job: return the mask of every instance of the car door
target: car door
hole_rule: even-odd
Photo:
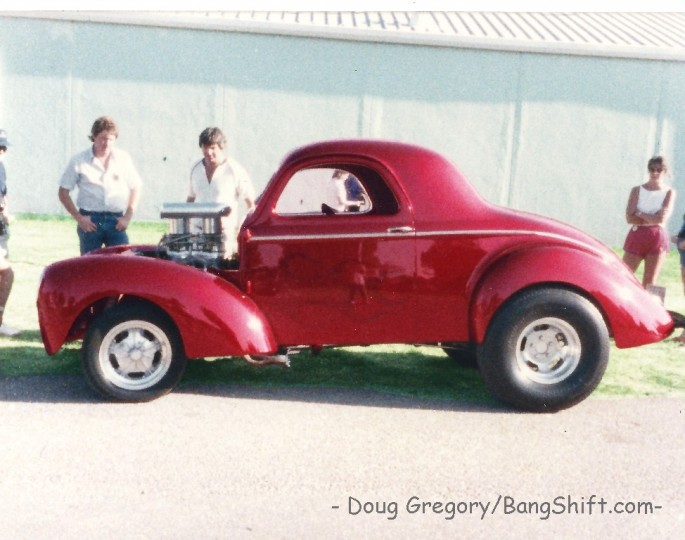
[[[367,165],[344,163],[323,164],[295,169],[280,186],[272,189],[278,193],[259,204],[269,207],[249,224],[241,266],[247,279],[246,288],[265,314],[280,344],[285,345],[343,345],[411,341],[413,337],[413,311],[416,270],[416,250],[413,218],[410,206],[396,187],[391,187],[386,177]]]

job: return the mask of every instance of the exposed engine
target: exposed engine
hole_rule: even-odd
[[[161,239],[158,246],[159,254],[163,257],[181,263],[203,269],[211,267],[228,268],[232,266],[232,261],[226,259],[226,250],[222,219],[230,214],[231,208],[220,203],[165,203],[161,210],[161,218],[169,220],[168,232]]]
[[[163,236],[158,245],[158,256],[205,270],[211,268],[237,268],[238,263],[237,259],[226,259],[225,237],[221,220],[230,214],[231,208],[218,203],[165,203],[161,210],[161,218],[169,220],[168,232]],[[250,364],[259,366],[272,365],[279,365],[283,367],[290,367],[290,361],[286,350],[274,355],[246,355],[242,358]]]

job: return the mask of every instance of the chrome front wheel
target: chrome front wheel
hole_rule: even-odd
[[[99,366],[104,375],[111,383],[120,388],[133,391],[142,390],[152,387],[160,381],[168,371],[172,363],[172,348],[168,337],[158,326],[143,320],[129,320],[121,323],[112,328],[103,338],[98,353]]]
[[[120,401],[148,401],[169,392],[181,378],[187,362],[178,332],[170,319],[154,306],[140,303],[125,303],[106,310],[93,323],[85,336],[82,353],[82,364],[87,378],[92,386],[105,397]]]

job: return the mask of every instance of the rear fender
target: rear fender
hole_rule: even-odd
[[[92,306],[101,306],[105,299],[119,300],[123,297],[133,297],[153,303],[170,317],[178,329],[188,358],[273,353],[277,348],[270,326],[254,302],[233,285],[214,275],[170,261],[144,257],[106,254],[76,258],[58,262],[46,268],[39,288],[38,309],[41,331],[46,350],[50,354],[55,354],[65,342],[78,336],[74,329],[75,322],[88,324]]]
[[[479,280],[472,287],[471,315],[473,340],[482,344],[493,316],[502,305],[515,294],[528,288],[543,286],[560,286],[573,289],[593,302],[601,311],[618,348],[626,348],[657,342],[669,336],[674,327],[673,320],[657,297],[647,292],[622,262],[612,252],[602,253],[563,246],[539,246],[510,252],[496,259],[481,271]]]

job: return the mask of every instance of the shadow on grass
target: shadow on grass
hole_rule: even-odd
[[[472,410],[476,409],[502,411],[507,409],[491,398],[476,370],[457,367],[447,356],[422,354],[420,350],[398,353],[376,351],[372,349],[355,348],[351,349],[328,349],[317,355],[304,350],[291,358],[292,367],[271,366],[255,367],[238,358],[228,358],[205,362],[190,362],[183,380],[177,392],[232,396],[244,398],[257,397],[261,399],[295,399],[304,401],[417,408]]]
[[[398,352],[380,352],[370,348],[328,349],[317,355],[304,351],[292,357],[292,367],[268,366],[260,367],[247,364],[241,358],[226,358],[209,361],[190,361],[184,377],[174,393],[267,400],[301,401],[317,403],[428,409],[502,412],[508,410],[490,397],[477,371],[455,366],[449,358],[440,354],[423,354],[421,349]],[[90,389],[81,372],[78,344],[69,346],[53,357],[48,357],[43,350],[37,333],[27,332],[0,350],[0,401],[74,403],[106,403]],[[9,356],[12,360],[4,361],[3,356]]]
[[[38,330],[28,330],[13,338],[1,338],[0,345],[0,377],[12,377],[32,375],[80,373],[79,356],[80,344],[70,344],[62,349],[59,353],[53,356],[47,356]]]

